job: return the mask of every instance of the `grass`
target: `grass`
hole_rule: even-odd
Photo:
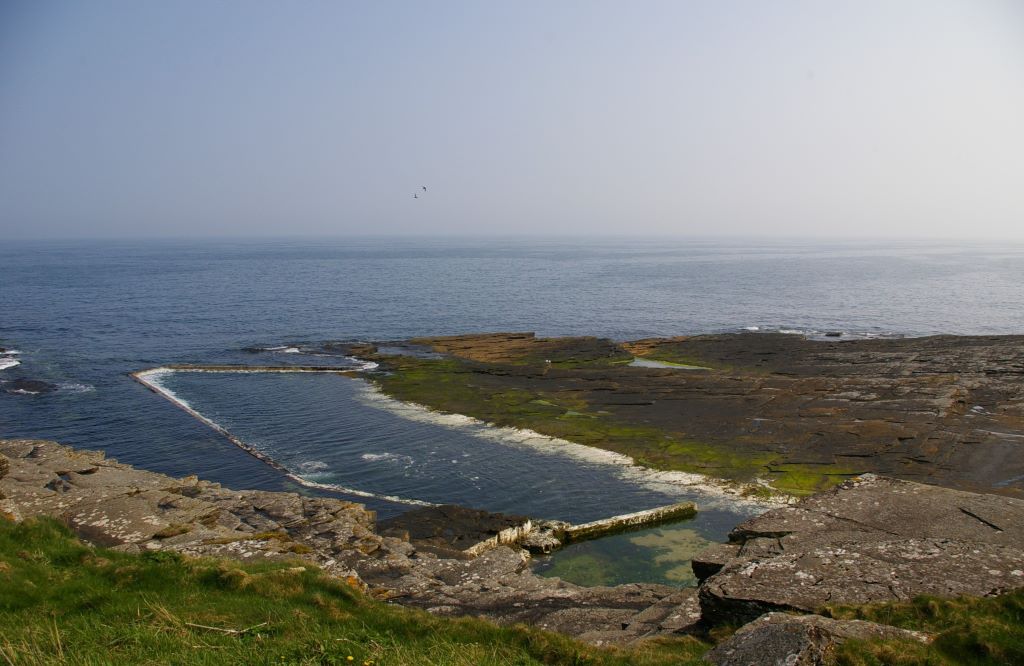
[[[468,415],[496,425],[530,429],[543,434],[631,456],[638,464],[655,469],[691,472],[748,484],[758,478],[766,478],[776,492],[792,495],[807,495],[836,485],[851,471],[842,468],[792,464],[776,467],[774,455],[744,453],[741,447],[697,441],[682,434],[647,425],[623,422],[606,413],[592,410],[577,394],[541,393],[497,386],[493,380],[484,383],[475,372],[476,366],[451,358],[437,360],[406,357],[388,358],[394,372],[374,379],[385,393],[397,399],[422,404],[441,411]],[[772,489],[756,488],[756,493],[773,493]]]
[[[328,578],[306,563],[242,564],[228,560],[189,559],[167,552],[133,555],[84,546],[56,521],[45,519],[16,524],[0,520],[0,664],[349,664],[526,665],[530,664],[619,665],[696,664],[708,645],[690,637],[659,641],[633,651],[615,651],[588,646],[559,635],[524,627],[501,628],[481,620],[441,618],[372,600],[339,579]]]
[[[831,615],[841,619],[862,619],[930,633],[936,637],[929,646],[913,641],[850,641],[841,646],[836,655],[836,663],[842,666],[862,666],[888,664],[905,666],[932,665],[939,666],[969,664],[978,666],[1024,664],[1024,589],[991,598],[963,598],[950,600],[924,597],[905,603],[830,608]]]

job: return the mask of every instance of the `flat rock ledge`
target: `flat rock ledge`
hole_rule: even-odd
[[[742,624],[770,611],[820,612],[828,605],[905,601],[919,595],[952,596],[992,596],[1024,586],[1024,501],[1000,496],[979,494],[865,474],[790,507],[778,508],[742,523],[731,532],[729,544],[716,546],[695,558],[693,569],[703,580],[698,592],[703,615],[708,622]]]
[[[46,515],[60,519],[86,542],[127,552],[173,551],[192,556],[226,557],[241,560],[302,560],[313,564],[382,600],[417,607],[442,615],[473,615],[504,624],[526,622],[597,644],[626,644],[645,637],[693,631],[701,618],[695,590],[643,584],[589,588],[535,575],[529,568],[529,554],[517,546],[495,545],[475,557],[437,547],[426,539],[422,547],[395,525],[385,534],[377,533],[375,515],[362,505],[333,498],[307,497],[295,493],[233,490],[192,476],[178,479],[121,464],[97,451],[72,449],[50,441],[0,439],[0,519],[17,520]]]

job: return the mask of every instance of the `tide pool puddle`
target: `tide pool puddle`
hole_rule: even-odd
[[[580,523],[687,500],[698,503],[698,517],[680,524],[632,532],[575,544],[537,562],[538,570],[576,582],[586,582],[591,578],[616,582],[666,582],[676,585],[689,585],[689,560],[698,544],[722,540],[733,526],[761,509],[720,497],[708,498],[686,486],[649,482],[632,467],[596,449],[591,460],[580,454],[580,447],[519,431],[497,428],[464,417],[434,413],[420,408],[403,410],[361,380],[333,374],[287,374],[176,372],[160,377],[161,387],[293,474],[311,483],[355,489],[376,496],[439,504],[457,504],[496,512]]]
[[[709,370],[712,369],[704,366],[692,365],[666,361],[660,361],[651,359],[636,357],[628,365],[632,367],[655,368],[685,370]]]

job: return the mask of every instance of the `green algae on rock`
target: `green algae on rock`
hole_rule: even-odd
[[[965,489],[1024,496],[1024,460],[1016,453],[1024,430],[1024,397],[1018,388],[1024,372],[1024,336],[937,336],[925,338],[815,341],[787,334],[751,333],[652,339],[621,343],[593,338],[540,338],[521,332],[415,339],[441,358],[372,355],[386,372],[373,378],[393,398],[629,455],[643,467],[696,473],[738,484],[752,495],[774,492],[806,496],[861,473],[871,472]],[[630,367],[634,357],[707,369]]]

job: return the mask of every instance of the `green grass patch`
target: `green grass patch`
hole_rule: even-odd
[[[941,599],[921,596],[911,602],[849,607],[830,607],[833,616],[843,619],[862,619],[925,632],[936,636],[931,645],[923,645],[914,641],[850,641],[841,646],[836,655],[836,663],[845,666],[863,666],[883,664],[916,665],[937,665],[970,664],[978,666],[1024,664],[1024,589],[991,598]]]
[[[54,520],[33,520],[18,524],[0,521],[0,664],[429,664],[434,665],[581,664],[696,664],[708,645],[692,638],[666,639],[627,652],[598,649],[555,634],[522,626],[503,628],[475,619],[447,619],[372,600],[340,580],[327,577],[306,563],[242,564],[225,560],[190,559],[166,552],[132,555],[85,546]]]

